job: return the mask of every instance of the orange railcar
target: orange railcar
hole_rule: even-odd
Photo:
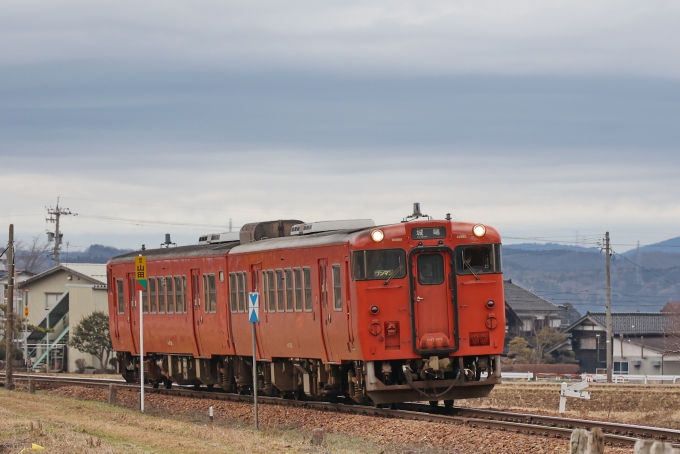
[[[147,259],[148,288],[141,297],[144,322],[144,365],[147,376],[155,384],[217,385],[229,391],[250,392],[253,386],[251,332],[247,309],[248,293],[258,292],[260,302],[259,321],[256,325],[258,388],[263,394],[318,398],[344,396],[358,402],[389,403],[415,400],[444,401],[451,406],[454,399],[485,396],[500,379],[500,355],[503,349],[505,326],[500,236],[494,228],[460,222],[419,218],[391,225],[330,230],[300,235],[292,220],[257,224],[271,233],[256,235],[255,223],[244,227],[239,241],[143,251]],[[121,374],[130,382],[139,378],[139,295],[134,289],[134,259],[141,251],[113,258],[108,265],[111,332]]]

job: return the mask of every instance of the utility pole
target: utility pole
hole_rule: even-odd
[[[612,356],[613,352],[612,333],[611,295],[610,261],[610,257],[611,253],[609,232],[606,232],[605,237],[606,269],[606,347],[606,357],[607,379],[607,383],[612,383]]]
[[[14,390],[13,374],[14,346],[14,257],[14,246],[13,242],[14,236],[14,226],[10,223],[9,230],[8,261],[8,268],[7,301],[5,339],[6,341],[6,366],[5,389]]]
[[[47,222],[51,222],[55,224],[55,232],[47,232],[49,241],[54,241],[54,247],[53,251],[54,257],[54,262],[55,266],[59,266],[60,260],[61,247],[63,235],[60,230],[60,217],[63,215],[78,215],[73,213],[67,208],[59,208],[59,199],[58,197],[56,208],[46,207],[49,218],[46,219]]]

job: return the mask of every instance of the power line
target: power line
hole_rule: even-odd
[[[614,251],[611,251],[615,254],[634,265],[635,266],[651,274],[659,279],[664,281],[676,287],[680,288],[677,284],[666,279],[645,268],[630,260],[624,256]]]
[[[116,217],[108,216],[86,215],[81,214],[79,217],[96,220],[111,221],[127,223],[138,224],[161,225],[183,226],[196,227],[203,227],[228,228],[224,225],[204,224],[187,223],[170,221],[155,221],[151,220],[135,219]]]

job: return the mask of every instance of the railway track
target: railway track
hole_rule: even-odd
[[[573,429],[579,428],[592,429],[598,427],[604,432],[606,445],[621,447],[633,446],[638,438],[671,442],[680,447],[680,430],[589,420],[583,420],[550,416],[458,407],[447,409],[438,406],[434,413],[429,405],[410,403],[401,404],[396,408],[381,408],[333,402],[301,401],[272,397],[259,396],[258,401],[265,404],[302,407],[334,412],[390,418],[416,420],[441,423],[466,425],[472,428],[483,428],[537,436],[569,439]],[[25,382],[32,378],[39,387],[82,386],[107,388],[112,384],[121,389],[139,391],[139,385],[126,383],[122,380],[108,379],[15,374],[15,382]],[[252,402],[252,396],[184,388],[156,389],[149,386],[144,390],[149,393],[238,402]],[[1,380],[4,384],[4,374],[0,374]]]

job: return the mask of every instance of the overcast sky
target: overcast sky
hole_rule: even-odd
[[[81,250],[94,243],[123,247],[156,246],[168,231],[179,244],[194,243],[201,233],[226,231],[231,218],[235,229],[247,222],[283,218],[310,220],[373,218],[378,223],[398,222],[411,211],[413,201],[437,219],[449,212],[458,220],[494,224],[509,243],[535,241],[585,241],[589,246],[608,229],[618,251],[680,236],[680,31],[680,2],[577,1],[275,2],[68,1],[0,2],[0,239],[7,238],[7,225],[14,222],[17,238],[27,240],[46,231],[45,208],[60,203],[80,215],[63,219],[62,228],[71,250]]]

